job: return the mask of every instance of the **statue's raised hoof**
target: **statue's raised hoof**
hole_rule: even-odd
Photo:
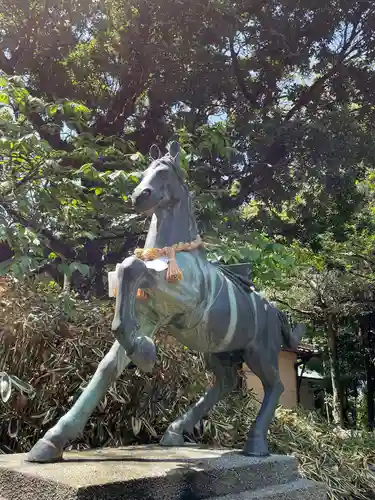
[[[167,430],[160,441],[160,445],[162,446],[169,447],[176,447],[183,446],[185,441],[183,435]]]
[[[29,462],[44,463],[48,463],[57,462],[62,460],[63,453],[62,449],[57,448],[52,442],[43,438],[38,441],[30,451],[27,456],[26,460]]]
[[[146,373],[151,373],[155,365],[157,357],[156,347],[154,343],[151,338],[145,336],[143,337],[138,337],[135,342],[134,351],[130,357],[133,363],[142,371]]]

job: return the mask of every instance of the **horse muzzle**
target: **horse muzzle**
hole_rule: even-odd
[[[139,213],[148,212],[153,210],[157,206],[160,201],[160,199],[156,194],[151,188],[146,188],[139,191],[137,189],[131,197],[134,210]]]

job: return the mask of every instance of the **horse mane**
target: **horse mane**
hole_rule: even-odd
[[[192,196],[190,192],[186,183],[184,172],[180,167],[176,165],[175,159],[168,151],[168,153],[156,160],[155,161],[155,167],[161,164],[166,164],[171,167],[179,180],[182,187],[186,194],[187,201],[190,226],[190,230],[195,229],[198,234],[198,227],[192,200]]]

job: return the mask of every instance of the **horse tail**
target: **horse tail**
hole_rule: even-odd
[[[300,341],[306,330],[305,325],[301,324],[302,323],[297,323],[293,329],[291,327],[288,320],[287,316],[282,311],[278,311],[278,315],[280,320],[281,332],[284,340],[283,345],[291,349],[295,349],[299,346]]]

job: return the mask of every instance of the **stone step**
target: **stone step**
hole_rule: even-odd
[[[276,485],[254,491],[231,494],[219,497],[212,500],[295,500],[327,500],[327,494],[324,485],[311,481],[300,479],[292,482],[280,485]]]
[[[264,458],[248,457],[243,455],[237,450],[209,449],[198,446],[186,446],[178,448],[164,448],[157,445],[150,445],[65,453],[63,462],[48,464],[27,463],[25,455],[20,454],[0,456],[0,496],[7,500],[130,500],[138,499],[149,500],[174,500],[189,499],[200,500],[229,495],[233,498],[237,495],[275,486],[286,485],[299,479],[297,462],[293,457],[276,455]]]

